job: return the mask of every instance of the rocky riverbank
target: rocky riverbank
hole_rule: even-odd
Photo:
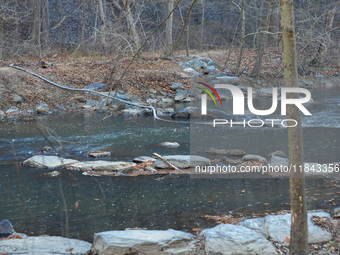
[[[94,234],[93,244],[80,240],[54,236],[27,236],[23,234],[17,234],[8,220],[0,222],[0,234],[7,237],[2,238],[0,242],[0,254],[72,254],[76,255],[90,254],[94,255],[111,254],[146,254],[150,255],[171,254],[248,254],[289,254],[291,215],[287,213],[279,215],[269,215],[263,218],[241,219],[232,224],[221,224],[209,229],[197,229],[196,235],[172,229],[162,230],[131,229],[107,231]],[[323,211],[308,211],[308,232],[309,254],[329,254],[338,251],[340,247],[337,241],[340,235],[338,227],[339,221],[339,207],[333,211],[333,215]]]
[[[193,110],[176,112],[177,104],[186,104],[200,99],[201,90],[197,88],[199,84],[196,82],[203,82],[211,86],[218,84],[230,84],[238,86],[242,90],[246,91],[248,87],[252,87],[254,97],[272,97],[272,87],[280,87],[284,85],[283,79],[253,79],[245,73],[239,77],[235,77],[228,75],[231,71],[209,58],[203,57],[193,59],[179,56],[176,61],[172,61],[172,65],[168,72],[164,70],[137,69],[139,77],[135,77],[126,85],[127,89],[122,86],[112,98],[107,100],[109,85],[104,83],[96,82],[81,86],[75,84],[71,86],[66,84],[66,89],[59,88],[25,72],[11,67],[0,67],[0,75],[5,83],[0,84],[1,98],[0,118],[10,118],[15,119],[26,116],[53,114],[68,112],[101,112],[108,111],[113,114],[121,114],[125,116],[153,115],[153,109],[146,106],[152,106],[159,115],[168,115],[174,118],[189,118]],[[326,87],[339,86],[340,82],[338,77],[333,76],[327,77],[321,74],[299,79],[299,86],[305,88]],[[22,66],[27,70],[47,78],[53,82],[65,86],[62,79],[57,76],[58,67],[52,66],[49,73],[34,66]],[[217,89],[221,99],[231,99],[231,94],[228,90]],[[83,91],[66,90],[71,89],[83,89],[92,90],[101,94]],[[156,76],[161,77],[159,82],[154,81]],[[145,81],[143,86],[139,85],[141,80]],[[146,86],[150,81],[154,86]],[[221,114],[214,111],[215,115]]]

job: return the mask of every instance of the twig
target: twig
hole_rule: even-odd
[[[160,155],[156,153],[153,153],[153,155],[157,156],[159,158],[169,165],[171,167],[175,169],[175,170],[179,170],[179,168],[174,165],[166,159]]]

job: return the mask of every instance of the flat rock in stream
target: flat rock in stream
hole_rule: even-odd
[[[76,160],[70,159],[66,159],[61,157],[55,156],[40,155],[36,155],[24,161],[23,164],[27,166],[35,167],[40,168],[56,168],[65,166],[79,162]]]
[[[107,254],[124,255],[128,254],[167,255],[171,254],[175,255],[194,254],[196,241],[192,234],[170,229],[168,230],[140,230],[108,231],[94,234],[94,241],[93,245],[98,252],[98,254]]]
[[[179,168],[188,168],[198,166],[205,166],[210,165],[210,160],[207,158],[199,156],[189,155],[173,155],[169,156],[165,156],[163,157],[174,165]],[[154,168],[158,168],[165,169],[171,168],[167,163],[160,159],[158,159],[154,162],[153,166]]]
[[[136,166],[136,164],[131,162],[115,161],[103,161],[99,160],[97,161],[90,161],[80,162],[70,165],[74,169],[72,170],[87,171],[106,171],[119,172],[126,168],[133,167],[131,166]]]
[[[142,163],[148,161],[155,161],[157,160],[151,157],[145,156],[140,156],[133,159],[133,161],[137,163]]]
[[[68,255],[72,254],[77,255],[82,255],[87,253],[91,248],[91,244],[85,241],[73,239],[66,238],[57,236],[32,236],[30,237],[25,237],[21,239],[13,239],[0,241],[0,254],[9,254],[13,255],[18,254],[35,255],[39,254],[44,255],[64,255],[62,254]]]

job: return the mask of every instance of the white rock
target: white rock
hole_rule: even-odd
[[[5,112],[8,114],[9,113],[17,113],[21,110],[20,109],[14,106],[13,106]]]
[[[279,242],[284,244],[286,237],[290,237],[291,221],[291,214],[287,214],[283,215],[269,215],[262,219],[264,224],[260,224],[261,220],[257,219],[253,219],[245,220],[241,225],[248,227],[262,234],[267,237],[271,240]],[[321,217],[330,217],[329,213],[323,212],[310,212],[307,214],[308,222],[308,243],[318,243],[327,242],[332,240],[332,234],[318,226],[313,224],[311,220],[312,214]]]
[[[170,229],[165,231],[157,230],[135,230],[113,231],[108,231],[94,234],[94,246],[99,254],[108,254],[123,255],[127,254],[160,255],[171,255],[169,254],[178,255],[193,254],[196,242],[193,235],[183,232]]]
[[[172,148],[176,148],[180,146],[180,144],[176,142],[163,142],[159,144],[162,146]]]
[[[243,156],[242,160],[245,161],[265,161],[263,162],[267,161],[266,158],[262,157],[262,156],[250,154],[247,154]]]
[[[135,163],[129,162],[116,161],[114,162],[97,160],[99,161],[88,161],[75,163],[70,166],[75,170],[84,171],[111,171],[115,172],[120,171],[126,168],[137,165]]]
[[[229,224],[223,224],[210,229],[206,229],[201,232],[200,236],[205,235],[205,250],[206,254],[219,254],[223,255],[250,254],[273,255],[277,253],[272,243],[263,236],[252,230],[242,226],[237,226]]]
[[[87,153],[87,155],[95,158],[107,156],[110,156],[111,154],[111,152],[107,151],[91,151]]]
[[[39,113],[47,112],[49,111],[49,107],[48,105],[44,103],[45,104],[41,104],[36,107],[36,111]]]
[[[0,242],[0,254],[11,254],[13,255],[18,254],[35,255],[39,254],[44,255],[53,255],[57,254],[59,255],[63,254],[68,255],[72,252],[72,254],[77,255],[83,255],[91,249],[91,244],[87,242],[80,240],[65,238],[57,236],[39,236],[35,237],[24,237],[21,239],[15,239],[5,240]],[[72,250],[67,252],[66,250],[70,249],[73,248]]]
[[[140,156],[133,159],[133,161],[137,163],[142,163],[150,160],[153,161],[157,160],[151,157],[145,156]]]
[[[124,109],[122,113],[124,117],[125,116],[131,116],[133,117],[142,115],[144,113],[144,109]]]
[[[220,77],[216,77],[216,78],[219,82],[219,84],[227,84],[236,85],[240,84],[240,78],[238,77],[226,76],[222,76]]]
[[[73,163],[77,163],[79,161],[71,159],[67,159],[56,156],[36,155],[24,161],[23,164],[28,166],[42,168],[55,168],[64,166],[69,165]]]
[[[210,165],[210,160],[207,158],[199,156],[191,155],[172,155],[170,156],[164,156],[165,160],[166,159],[179,168],[186,168],[198,166],[205,166]],[[159,159],[158,159],[154,162],[153,167],[156,168],[161,168],[165,169],[170,168],[168,164],[163,161]]]

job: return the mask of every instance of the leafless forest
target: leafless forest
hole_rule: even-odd
[[[251,60],[252,76],[259,76],[263,55],[267,48],[281,52],[280,13],[279,1],[271,0],[191,0],[73,0],[68,1],[58,0],[2,0],[0,10],[0,57],[4,60],[29,56],[44,58],[63,53],[76,56],[81,55],[108,55],[118,52],[133,56],[139,49],[142,54],[158,52],[160,57],[170,57],[174,51],[186,50],[188,54],[193,51],[200,51],[221,49],[225,50],[225,62],[228,63],[228,52],[238,50],[238,57],[236,63],[229,63],[237,75],[243,58],[244,49],[254,49],[257,53],[256,59]],[[338,66],[340,24],[339,1],[313,0],[294,0],[298,58],[300,69],[307,72],[309,68],[318,68],[330,65]]]

